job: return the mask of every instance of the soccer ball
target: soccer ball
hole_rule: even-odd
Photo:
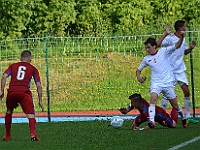
[[[119,116],[115,116],[111,118],[111,126],[115,127],[113,128],[118,128],[122,127],[123,123],[124,120],[120,117]]]

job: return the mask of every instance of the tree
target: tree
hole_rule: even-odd
[[[183,19],[186,20],[186,21],[188,25],[189,26],[193,27],[194,30],[200,30],[200,25],[199,27],[200,21],[199,15],[200,13],[200,0],[194,0],[192,1],[183,1],[182,3],[182,7],[184,7],[183,12],[184,16]]]
[[[31,15],[29,11],[26,11],[26,2],[25,0],[21,1],[9,0],[1,0],[0,3],[0,8],[1,6],[0,13],[0,19],[1,17],[0,24],[1,28],[0,29],[0,34],[1,38],[12,38],[21,37],[22,35],[21,31],[25,29],[26,29],[25,23],[26,24],[29,20],[29,18],[27,16]]]
[[[76,25],[78,32],[76,33],[82,35],[97,36],[101,36],[105,34],[107,34],[106,23],[110,24],[106,21],[105,15],[104,17],[104,12],[102,11],[103,7],[97,0],[82,0],[77,2],[77,9],[78,13],[76,21]]]
[[[152,16],[151,13],[153,9],[154,8],[150,6],[150,2],[143,0],[137,1],[139,0],[120,0],[116,1],[110,1],[106,3],[107,7],[110,6],[110,12],[106,13],[109,14],[109,18],[111,18],[112,24],[113,33],[115,34],[122,35],[127,35],[140,34],[144,33],[145,30],[146,32],[146,24],[149,24],[151,21]]]
[[[25,37],[29,37],[29,36],[33,37],[38,36],[44,36],[45,31],[46,33],[45,23],[45,19],[47,15],[47,11],[48,9],[45,3],[43,3],[43,0],[31,1],[33,0],[25,0],[26,2],[25,4],[26,8],[26,12],[29,12],[29,15],[24,19],[27,19],[28,20],[26,24],[24,24],[26,28],[27,29],[22,30],[23,36]]]
[[[64,1],[56,0],[51,0],[49,3],[47,15],[45,19],[45,25],[47,29],[47,33],[48,31],[51,35],[52,34],[60,36],[63,35],[68,34],[69,30],[68,32],[67,30],[70,24],[75,23],[76,17],[76,13],[77,15],[75,8],[76,4],[74,0],[68,0]]]

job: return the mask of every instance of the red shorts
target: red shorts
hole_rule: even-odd
[[[6,103],[7,109],[14,110],[12,109],[17,108],[18,104],[20,104],[24,113],[27,114],[33,114],[35,113],[34,109],[33,98],[32,100],[32,95],[31,91],[8,91],[7,97],[6,99]]]

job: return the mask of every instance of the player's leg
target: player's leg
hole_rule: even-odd
[[[148,125],[150,128],[154,128],[155,126],[155,118],[156,104],[159,96],[162,90],[162,87],[161,87],[157,85],[154,85],[150,87],[150,105],[148,109],[149,120],[148,121]]]
[[[27,118],[28,118],[29,122],[30,134],[32,142],[33,141],[40,141],[40,138],[37,136],[36,131],[36,122],[35,115],[34,106],[32,98],[31,93],[27,92],[28,93],[24,93],[23,98],[20,102],[22,108],[24,113],[25,113]]]
[[[36,122],[35,115],[33,114],[26,114],[26,115],[29,120],[29,124],[30,132],[31,140],[34,141],[40,141],[40,138],[37,136],[36,131]]]
[[[161,107],[165,110],[166,110],[168,103],[168,101],[166,97],[164,96],[163,95],[161,103]]]
[[[184,72],[179,74],[178,75],[178,83],[182,90],[184,95],[184,106],[186,111],[186,115],[185,116],[188,121],[189,122],[193,123],[197,123],[200,121],[193,119],[195,118],[191,118],[190,111],[190,106],[191,102],[190,97],[190,92],[188,86],[188,81],[186,76]]]
[[[10,140],[11,132],[10,133],[12,121],[12,116],[13,110],[9,109],[7,109],[5,117],[5,122],[6,134],[7,135],[3,136],[3,140],[7,141]]]
[[[187,83],[186,85],[185,83],[181,85],[182,91],[183,89],[184,97],[184,104],[186,112],[185,118],[187,119],[188,123],[198,123],[199,121],[194,119],[194,118],[191,117],[190,112],[190,104],[191,102],[190,97],[190,93]]]
[[[161,102],[161,106],[165,111],[167,108],[167,107],[169,100],[164,96],[163,95]],[[175,86],[175,85],[177,82],[177,77],[175,73],[174,76],[174,81],[172,82],[174,86]]]
[[[6,100],[6,105],[7,109],[5,117],[5,124],[6,134],[7,135],[3,136],[3,140],[7,141],[10,140],[11,134],[10,130],[11,132],[12,117],[13,109],[17,107],[18,106],[15,92],[8,92]]]
[[[169,101],[171,104],[171,105],[173,108],[174,109],[178,112],[181,117],[181,119],[184,119],[184,117],[181,106],[177,104],[179,103],[177,102],[176,98],[172,98],[174,99],[169,99]]]
[[[172,118],[171,116],[170,118],[170,115],[164,111],[160,110],[163,112],[159,112],[158,108],[157,110],[155,119],[157,123],[158,122],[160,125],[165,126],[171,128],[175,128],[176,127],[176,123]]]
[[[186,112],[186,117],[185,115],[186,119],[190,117],[190,101],[191,103],[190,98],[190,92],[188,86],[189,85],[186,85],[185,83],[181,85],[182,91],[183,89],[184,97],[184,104]]]
[[[150,105],[148,111],[149,117],[149,122],[148,120],[149,123],[149,127],[150,125],[152,129],[155,125],[155,108],[158,98],[158,94],[156,92],[152,91],[151,90],[150,99]]]
[[[176,98],[172,99],[169,99],[169,101],[174,109],[176,110],[181,117],[183,127],[185,128],[189,125],[188,124],[184,116],[182,109],[180,105],[179,106]]]
[[[168,99],[169,99],[169,101],[171,105],[178,113],[181,117],[182,121],[182,124],[184,128],[187,127],[187,123],[183,113],[182,109],[180,105],[178,105],[177,98],[174,90],[174,86],[172,85],[170,86],[169,86],[163,89],[163,91],[162,91],[164,96]]]
[[[177,112],[173,107],[171,111],[171,116],[172,120],[174,120],[177,124],[178,122],[178,113]]]
[[[186,112],[186,116],[185,114],[186,119],[190,118],[190,102],[191,104],[190,96],[190,92],[187,84],[183,83],[180,83],[180,86],[184,94],[184,104]]]

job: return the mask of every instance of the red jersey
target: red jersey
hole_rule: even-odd
[[[8,76],[11,76],[11,79],[8,91],[25,91],[30,89],[30,83],[33,76],[33,80],[34,78],[35,83],[40,82],[40,78],[38,70],[32,65],[30,63],[24,62],[19,62],[17,63],[11,64],[8,68],[4,73],[8,74]]]
[[[164,109],[158,106],[156,106],[155,117],[155,121],[164,126],[166,126],[171,127],[173,123],[173,121],[171,117],[166,112]],[[140,114],[134,119],[138,127],[141,123],[148,121],[148,117],[149,117],[148,113],[149,103],[144,99],[143,98],[144,105],[142,111],[140,111]]]
[[[149,103],[144,99],[143,98],[144,105],[142,111],[139,112],[146,117],[147,119],[149,115],[148,113]],[[165,110],[158,106],[156,106],[156,112],[155,117],[157,117],[157,114],[165,113]]]

